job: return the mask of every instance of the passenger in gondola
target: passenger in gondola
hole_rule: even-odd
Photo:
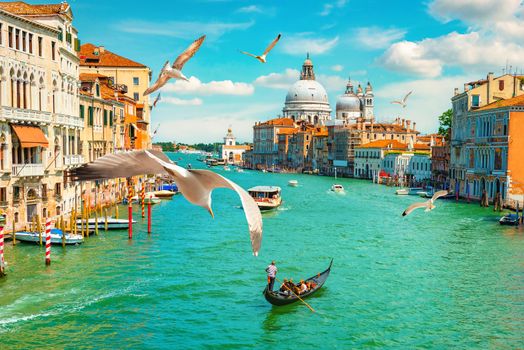
[[[287,295],[290,293],[288,283],[289,283],[287,279],[285,278],[279,289],[280,294]]]
[[[299,294],[303,294],[307,292],[308,291],[308,287],[306,283],[305,284],[304,280],[301,280],[299,286]]]

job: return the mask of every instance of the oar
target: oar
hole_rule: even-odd
[[[285,288],[289,290],[292,293],[303,303],[313,312],[315,312],[315,310],[306,302],[291,290],[287,285],[282,283],[279,279],[275,277],[275,278],[278,282],[283,284]]]

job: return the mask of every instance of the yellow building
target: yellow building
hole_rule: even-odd
[[[80,72],[85,73],[98,74],[106,76],[127,96],[136,102],[135,110],[136,122],[132,127],[134,131],[130,131],[131,134],[136,131],[141,136],[135,136],[135,148],[151,148],[150,134],[151,108],[149,101],[149,96],[143,96],[144,91],[149,87],[151,76],[151,71],[147,66],[116,54],[108,50],[103,46],[98,46],[88,43],[82,45],[79,53],[80,61]]]

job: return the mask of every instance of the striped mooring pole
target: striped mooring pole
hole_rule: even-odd
[[[131,184],[129,181],[128,192],[128,238],[131,239],[132,239],[133,232],[132,221],[132,202],[131,204],[132,198],[132,189]]]
[[[47,218],[45,226],[45,237],[46,241],[45,250],[45,265],[50,265],[51,263],[51,219]]]
[[[146,183],[142,182],[141,193],[141,212],[142,218],[145,218],[145,184]]]
[[[5,272],[4,267],[5,267],[4,256],[4,226],[0,227],[0,277],[4,276]]]

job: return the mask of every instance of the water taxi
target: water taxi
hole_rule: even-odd
[[[253,198],[257,204],[260,210],[269,210],[274,209],[280,206],[282,202],[281,195],[281,188],[276,186],[256,186],[248,190],[249,193]]]
[[[288,183],[289,186],[292,187],[297,187],[298,185],[298,181],[296,180],[290,180]]]
[[[338,184],[333,184],[331,188],[331,191],[339,193],[344,192],[344,187],[342,185]]]

